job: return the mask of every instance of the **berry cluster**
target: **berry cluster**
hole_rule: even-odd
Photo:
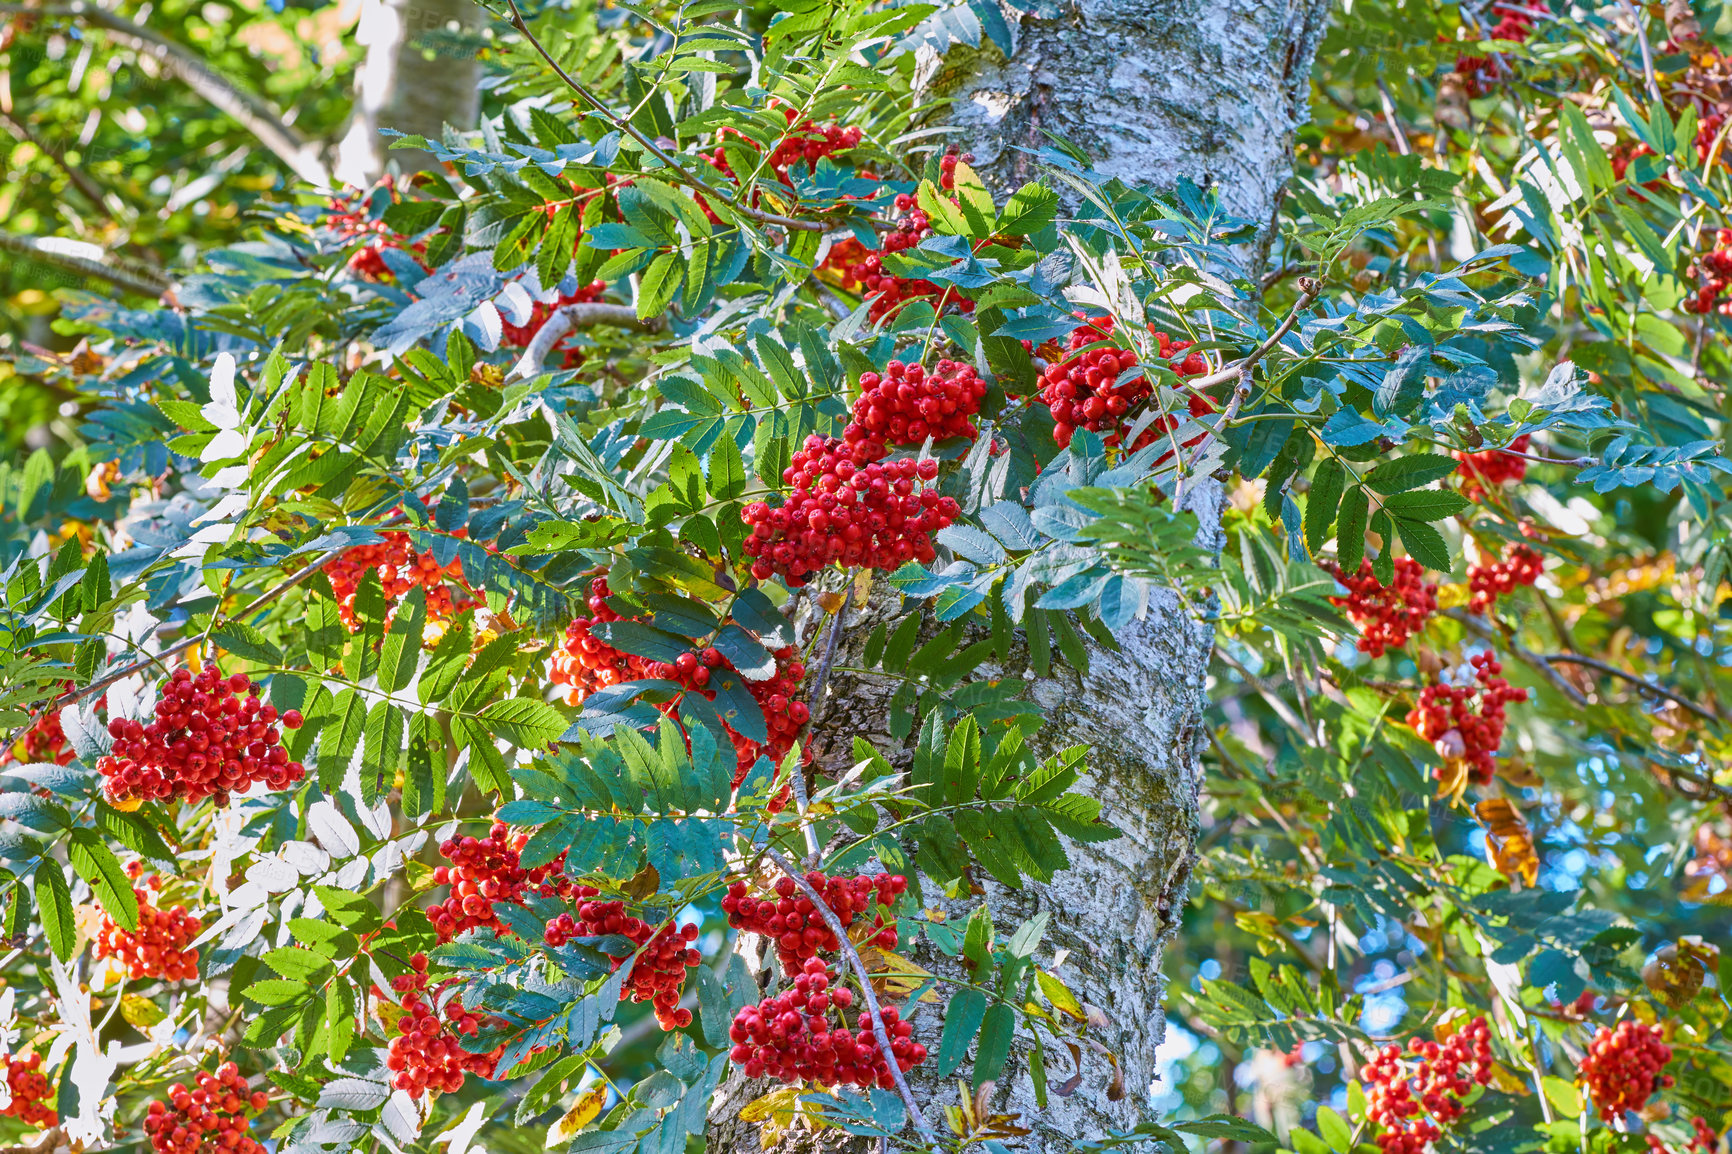
[[[851,433],[857,427],[881,457],[884,445],[920,446],[930,437],[937,441],[958,437],[974,439],[979,431],[971,419],[979,410],[987,388],[971,364],[942,358],[930,375],[921,366],[891,359],[882,373],[866,372],[860,378],[862,393],[853,406]]]
[[[1506,703],[1527,701],[1527,690],[1512,687],[1501,675],[1502,665],[1490,651],[1471,657],[1476,683],[1458,687],[1442,684],[1427,685],[1422,691],[1418,705],[1406,715],[1406,723],[1438,747],[1448,761],[1466,761],[1469,782],[1482,786],[1490,783],[1496,770],[1495,755],[1506,727]],[[1445,766],[1433,771],[1438,780],[1446,779]]]
[[[1469,96],[1476,98],[1489,94],[1508,70],[1498,57],[1465,55],[1457,59],[1454,71],[1460,76]],[[1533,30],[1534,16],[1525,9],[1525,0],[1523,5],[1493,4],[1491,14],[1499,18],[1481,39],[1521,43],[1526,41]]]
[[[1722,301],[1722,297],[1732,286],[1732,229],[1718,229],[1714,236],[1714,247],[1697,259],[1693,267],[1698,284],[1694,292],[1683,304],[1687,311],[1699,314],[1718,313],[1732,316],[1732,301]]]
[[[386,249],[398,249],[412,252],[418,259],[426,250],[425,242],[406,243],[406,239],[391,229],[380,219],[371,219],[364,199],[354,198],[348,200],[332,198],[327,201],[329,211],[323,221],[324,226],[333,231],[345,246],[358,238],[368,238],[364,244],[348,258],[347,267],[358,276],[370,281],[379,281],[393,275],[382,257]]]
[[[152,875],[143,886],[132,887],[138,906],[138,927],[134,932],[121,929],[105,912],[95,937],[94,954],[99,959],[114,957],[126,967],[129,977],[135,980],[148,977],[169,981],[190,980],[197,978],[198,951],[191,947],[203,924],[180,904],[163,911],[151,902],[152,896],[161,891],[164,883],[161,875]],[[128,872],[136,881],[142,873],[141,863],[128,864]]]
[[[592,303],[600,299],[606,288],[604,281],[596,280],[569,294],[562,294],[552,303],[536,302],[529,317],[521,326],[502,321],[501,347],[525,348],[554,312],[569,305]],[[563,353],[561,367],[568,369],[579,367],[583,363],[584,355],[581,349],[566,345],[572,339],[569,334],[550,350]]]
[[[1366,1090],[1369,1120],[1381,1129],[1375,1140],[1385,1154],[1419,1154],[1441,1137],[1443,1129],[1460,1118],[1464,1109],[1460,1098],[1490,1081],[1492,1070],[1489,1027],[1481,1016],[1441,1043],[1412,1037],[1406,1051],[1394,1043],[1384,1048],[1360,1071]]]
[[[491,1079],[504,1044],[485,1055],[465,1051],[460,1039],[479,1035],[483,1022],[482,1016],[464,1009],[461,999],[454,995],[444,1002],[443,1019],[436,1003],[443,992],[458,979],[448,979],[429,992],[428,959],[419,952],[411,957],[412,972],[392,978],[393,989],[401,995],[401,1011],[394,1024],[398,1035],[390,1039],[386,1065],[395,1075],[393,1085],[419,1099],[423,1094],[454,1093],[463,1086],[467,1073]]]
[[[239,672],[225,680],[213,663],[196,676],[184,668],[178,669],[162,684],[153,722],[146,725],[123,717],[111,720],[107,729],[114,739],[113,752],[98,761],[97,770],[108,778],[107,791],[111,799],[184,800],[193,802],[211,796],[217,806],[227,806],[231,793],[244,791],[260,781],[279,791],[303,779],[303,765],[290,760],[282,744],[276,707],[259,702],[260,686]],[[282,725],[293,730],[303,724],[300,712],[291,709],[281,716]]]
[[[743,1066],[747,1077],[772,1076],[786,1083],[808,1081],[827,1086],[846,1085],[891,1090],[896,1083],[873,1030],[867,1022],[857,1022],[859,1029],[850,1031],[841,1012],[853,1006],[853,992],[839,985],[824,961],[811,957],[797,973],[792,989],[739,1010],[730,1028],[731,1060]],[[911,1041],[912,1024],[902,1021],[896,1006],[883,1006],[878,1013],[891,1044],[892,1056],[903,1073],[924,1062],[927,1048]]]
[[[1540,554],[1523,544],[1515,543],[1506,547],[1501,560],[1485,565],[1474,565],[1469,568],[1470,597],[1468,607],[1470,612],[1482,615],[1489,611],[1499,597],[1509,595],[1519,586],[1532,586],[1543,572],[1543,560]]]
[[[50,1099],[50,1085],[45,1074],[41,1072],[42,1054],[32,1052],[21,1058],[0,1056],[10,1094],[10,1100],[4,1108],[0,1108],[0,1116],[17,1118],[27,1125],[43,1128],[55,1126],[58,1121],[57,1112],[44,1104]]]
[[[1661,1071],[1672,1058],[1672,1051],[1656,1029],[1626,1018],[1614,1028],[1601,1028],[1590,1042],[1580,1067],[1580,1077],[1597,1107],[1602,1120],[1609,1123],[1627,1111],[1640,1110],[1657,1090],[1673,1085],[1673,1079]]]
[[[142,1124],[157,1154],[202,1154],[206,1151],[221,1151],[236,1154],[264,1154],[265,1146],[250,1136],[251,1115],[267,1107],[269,1099],[264,1091],[250,1091],[234,1062],[226,1062],[215,1073],[199,1072],[191,1089],[177,1082],[169,1087],[167,1100],[152,1100]]]
[[[362,624],[355,614],[354,601],[361,582],[368,570],[377,571],[388,607],[387,622],[394,617],[397,602],[418,584],[425,590],[427,629],[442,633],[442,623],[459,611],[478,603],[471,597],[455,600],[445,581],[451,578],[467,591],[460,561],[455,558],[447,565],[440,565],[431,552],[417,552],[405,532],[384,532],[382,542],[355,546],[327,564],[324,569],[338,602],[340,619],[350,632],[358,632]]]
[[[1092,318],[1071,333],[1068,349],[1070,355],[1051,363],[1041,374],[1039,400],[1052,411],[1055,440],[1060,446],[1068,446],[1076,428],[1080,427],[1105,434],[1104,441],[1111,446],[1119,444],[1133,410],[1153,395],[1152,381],[1140,372],[1119,383],[1122,374],[1140,364],[1135,350],[1102,343],[1111,340],[1114,324],[1110,316]],[[1159,356],[1177,376],[1200,376],[1208,366],[1200,353],[1190,352],[1191,342],[1173,340],[1165,332],[1155,332]],[[1131,448],[1138,450],[1178,424],[1175,418],[1169,417],[1147,428]],[[1213,409],[1203,397],[1193,397],[1190,402],[1191,415],[1200,415]]]
[[[753,528],[742,549],[756,559],[751,570],[760,581],[779,573],[791,587],[805,585],[811,575],[831,563],[895,570],[910,559],[928,563],[936,558],[930,535],[952,523],[960,511],[956,501],[931,489],[916,489],[916,480],[928,481],[937,475],[937,461],[881,460],[863,430],[850,425],[849,440],[811,435],[783,475],[793,490],[778,509],[757,501],[742,509],[742,518]]]
[[[19,763],[27,764],[49,762],[62,765],[69,763],[75,756],[61,725],[61,709],[48,709],[37,715],[17,743],[0,751],[0,765]]]
[[[784,183],[791,186],[790,169],[803,162],[811,169],[815,169],[820,160],[851,150],[859,146],[864,136],[859,127],[843,127],[833,122],[820,125],[809,119],[799,122],[798,110],[785,107],[781,109],[789,128],[771,150],[768,165]],[[704,157],[724,176],[737,180],[723,148],[719,146]],[[757,148],[756,142],[731,128],[722,128],[719,137],[738,139],[749,147]]]
[[[487,836],[452,838],[440,843],[439,852],[452,864],[434,867],[434,885],[451,887],[447,898],[426,912],[441,942],[447,942],[473,928],[487,928],[497,936],[513,932],[495,916],[494,903],[524,904],[526,896],[567,896],[575,884],[563,873],[564,854],[541,866],[526,870],[520,863],[520,852],[529,839],[526,833],[511,834],[505,822],[493,822]]]
[[[546,943],[555,949],[574,937],[624,936],[639,948],[620,998],[638,1003],[650,1002],[658,1025],[667,1031],[683,1028],[692,1022],[691,1010],[678,1006],[687,970],[702,963],[701,953],[690,945],[700,932],[696,922],[679,927],[670,922],[656,928],[627,912],[621,901],[594,901],[600,891],[588,886],[577,886],[576,896],[580,901],[576,917],[565,913],[547,925]],[[624,956],[614,959],[615,971],[626,960]]]
[[[1462,486],[1464,495],[1475,502],[1480,501],[1488,490],[1509,483],[1524,480],[1527,469],[1527,458],[1517,455],[1527,451],[1531,439],[1527,434],[1513,439],[1507,451],[1494,449],[1477,452],[1457,451],[1453,454],[1459,462],[1456,471],[1464,480]]]
[[[1426,620],[1437,610],[1437,585],[1423,580],[1423,566],[1409,556],[1395,559],[1392,585],[1384,586],[1374,575],[1371,559],[1363,559],[1357,573],[1349,576],[1336,566],[1332,568],[1337,580],[1349,590],[1347,596],[1330,596],[1330,603],[1345,609],[1348,615],[1363,631],[1356,648],[1374,658],[1382,656],[1387,649],[1398,649],[1423,628]]]
[[[567,628],[563,644],[552,653],[550,681],[568,686],[567,704],[578,705],[597,689],[643,678],[673,680],[713,701],[717,691],[708,687],[715,670],[733,670],[732,664],[714,646],[682,654],[673,662],[662,662],[622,652],[593,635],[595,625],[622,619],[606,602],[611,593],[604,577],[592,579],[588,605],[593,616],[576,618]],[[796,699],[806,670],[795,647],[784,647],[773,652],[777,669],[769,679],[743,681],[765,715],[769,739],[761,744],[727,727],[736,755],[735,786],[739,785],[761,753],[777,764],[787,754],[810,715],[807,705]],[[662,707],[671,713],[678,705],[671,701]]]
[[[882,236],[880,250],[869,250],[851,238],[833,245],[821,269],[831,275],[843,289],[872,299],[867,314],[873,322],[888,317],[914,299],[930,299],[935,306],[943,304],[953,305],[962,313],[973,312],[974,302],[951,289],[922,278],[901,277],[885,270],[883,255],[917,247],[934,233],[927,214],[916,206],[915,198],[908,194],[899,194],[894,201],[898,216],[892,229]]]
[[[839,951],[841,944],[809,898],[801,894],[794,879],[786,877],[777,880],[774,897],[753,898],[744,882],[734,881],[721,903],[729,925],[744,932],[756,933],[773,939],[783,971],[791,973],[820,952]],[[874,905],[888,909],[907,889],[907,879],[901,875],[880,874],[850,878],[829,877],[817,870],[806,874],[807,883],[818,893],[845,929],[851,927],[857,918],[871,911]],[[887,950],[895,947],[898,935],[895,919],[878,912],[871,927],[872,943]]]

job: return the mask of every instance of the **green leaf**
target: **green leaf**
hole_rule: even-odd
[[[1365,487],[1357,485],[1347,491],[1341,499],[1336,533],[1337,559],[1343,570],[1349,574],[1357,572],[1363,559],[1369,502]]]
[[[1313,555],[1321,550],[1335,522],[1346,476],[1343,466],[1332,456],[1319,463],[1314,474],[1305,510],[1304,530],[1307,547]]]
[[[496,702],[482,710],[481,716],[494,734],[504,738],[520,748],[536,750],[542,749],[554,742],[565,732],[567,724],[563,716],[551,706],[540,700],[524,697],[515,697]]]
[[[637,303],[637,315],[641,319],[661,316],[682,284],[681,270],[674,253],[664,253],[654,259],[642,275],[639,285]]]
[[[1385,499],[1382,504],[1397,518],[1431,522],[1442,520],[1455,514],[1468,507],[1471,503],[1457,491],[1445,489],[1422,489],[1397,493]],[[1445,566],[1433,566],[1441,569]]]
[[[1455,458],[1436,454],[1418,454],[1394,458],[1381,462],[1364,477],[1365,484],[1380,494],[1391,494],[1419,488],[1454,472],[1458,466]]]
[[[1442,535],[1432,526],[1421,521],[1409,520],[1397,517],[1394,521],[1395,528],[1409,554],[1424,567],[1441,572],[1448,572],[1451,567],[1449,551]]]
[[[54,954],[63,962],[70,959],[77,942],[77,931],[70,890],[59,863],[51,859],[44,859],[38,864],[34,873],[36,897],[45,935]]]
[[[329,959],[311,950],[294,946],[267,951],[262,957],[263,962],[282,977],[295,980],[310,979],[329,964]]]
[[[1349,1154],[1352,1148],[1352,1139],[1351,1128],[1339,1113],[1327,1107],[1319,1107],[1316,1118],[1320,1134],[1338,1154]]]
[[[213,632],[212,637],[220,647],[248,660],[274,666],[283,664],[283,655],[280,649],[255,627],[240,621],[228,621]]]
[[[1015,1030],[1016,1014],[1011,1005],[1000,1003],[993,1005],[986,1011],[980,1032],[978,1050],[972,1078],[973,1087],[977,1089],[987,1081],[996,1081],[1000,1078],[1009,1055]]]
[[[131,881],[122,865],[95,830],[80,827],[72,832],[69,845],[69,857],[75,870],[94,890],[103,908],[118,926],[127,930],[136,930],[138,925],[138,901]]]
[[[963,989],[953,995],[945,1011],[943,1028],[935,1059],[934,1076],[941,1078],[947,1077],[958,1065],[967,1052],[981,1026],[987,1007],[986,994],[976,989]]]
[[[1028,182],[1015,192],[999,217],[995,231],[1003,236],[1026,236],[1042,230],[1054,221],[1059,207],[1059,199],[1056,193],[1036,182]]]

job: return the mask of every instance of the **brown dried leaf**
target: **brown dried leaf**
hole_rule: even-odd
[[[1677,1009],[1691,1001],[1701,991],[1707,971],[1718,968],[1719,948],[1695,936],[1688,936],[1662,947],[1644,967],[1642,977],[1648,988],[1670,1008]]]
[[[641,901],[657,893],[661,884],[659,872],[652,865],[647,865],[630,879],[621,885],[621,891],[634,900]]]
[[[1536,883],[1539,863],[1528,824],[1507,798],[1486,798],[1475,805],[1474,812],[1487,831],[1486,850],[1489,862],[1508,878],[1531,887]]]

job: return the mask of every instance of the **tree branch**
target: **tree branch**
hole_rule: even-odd
[[[102,29],[118,42],[148,55],[208,103],[237,122],[305,182],[327,187],[332,179],[316,145],[305,139],[284,120],[282,113],[262,98],[222,75],[192,49],[168,39],[88,0],[73,0],[69,3],[39,6],[10,3],[0,5],[0,12],[72,17]]]
[[[1301,294],[1287,316],[1270,336],[1244,359],[1205,376],[1186,379],[1183,383],[1192,390],[1203,389],[1238,379],[1243,374],[1247,374],[1295,326],[1302,312],[1314,302],[1322,291],[1322,281],[1302,276],[1300,280]]]
[[[509,383],[531,378],[539,373],[543,362],[556,344],[576,328],[602,325],[656,332],[664,326],[660,317],[640,319],[632,306],[598,303],[574,303],[555,310],[535,333],[519,359],[507,374],[505,380]]]
[[[155,271],[138,266],[124,268],[112,265],[97,257],[81,255],[67,250],[70,246],[95,247],[58,238],[40,238],[0,232],[0,251],[8,252],[90,278],[101,280],[127,291],[157,299],[173,289],[173,283]]]
[[[1484,640],[1501,643],[1522,662],[1539,673],[1556,689],[1574,704],[1585,707],[1589,704],[1585,696],[1564,678],[1541,656],[1521,645],[1512,634],[1498,631],[1484,620],[1459,609],[1445,609],[1441,614],[1463,624],[1468,630]]]
[[[898,1064],[881,1018],[878,1002],[865,966],[847,933],[834,912],[823,898],[807,881],[805,875],[773,848],[765,848],[766,855],[791,878],[815,908],[840,943],[842,953],[859,979],[872,1031],[898,1091],[921,1138],[929,1144],[934,1143],[935,1135],[914,1098],[903,1073]]]
[[[1581,665],[1635,684],[1653,695],[1670,700],[1700,717],[1706,720],[1717,723],[1722,720],[1717,714],[1700,706],[1681,695],[1639,675],[1626,671],[1600,659],[1571,653],[1542,655],[1542,660],[1549,663],[1560,663]]]

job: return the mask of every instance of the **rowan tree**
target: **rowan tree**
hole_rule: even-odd
[[[8,461],[0,462],[0,725],[1,1140],[29,1151],[1105,1151],[1720,1151],[1732,1085],[1719,948],[1732,845],[1726,711],[1728,286],[1732,284],[1732,18],[1706,5],[1191,3],[530,3],[336,6],[0,4],[0,122],[17,142],[0,189],[10,308],[0,343]]]

